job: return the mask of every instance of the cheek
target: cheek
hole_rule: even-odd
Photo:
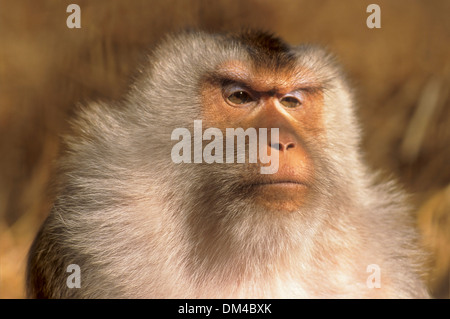
[[[324,102],[323,93],[316,93],[309,96],[299,112],[297,113],[295,117],[300,130],[314,138],[320,138],[325,135],[324,130],[323,106]]]

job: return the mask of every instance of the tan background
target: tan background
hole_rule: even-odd
[[[39,226],[48,212],[52,199],[47,193],[47,186],[60,148],[59,137],[67,128],[67,120],[72,116],[75,103],[89,99],[117,97],[125,91],[129,77],[135,68],[144,49],[150,46],[165,32],[186,27],[199,27],[215,30],[239,30],[242,26],[260,27],[277,33],[291,43],[310,42],[324,44],[337,54],[355,85],[360,108],[359,115],[364,127],[364,152],[370,166],[398,179],[412,195],[411,201],[425,242],[433,253],[429,274],[429,284],[436,297],[449,298],[450,230],[450,42],[450,1],[402,0],[343,0],[279,0],[275,1],[261,0],[240,1],[236,0],[92,1],[18,1],[0,0],[0,298],[24,298],[24,273],[27,250]],[[374,2],[381,6],[381,29],[367,29],[366,24],[366,6]],[[81,6],[81,29],[67,29],[66,24],[66,8],[71,2]]]

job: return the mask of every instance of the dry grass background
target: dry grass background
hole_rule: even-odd
[[[291,43],[310,42],[324,44],[338,55],[356,86],[360,117],[364,128],[364,151],[370,166],[398,179],[411,194],[419,227],[434,257],[430,264],[429,285],[436,297],[449,298],[450,232],[450,49],[450,1],[402,0],[348,0],[344,1],[322,0],[256,0],[240,1],[236,0],[92,1],[75,0],[67,1],[18,1],[0,0],[0,298],[24,298],[24,274],[27,249],[51,206],[52,198],[46,192],[60,148],[59,136],[67,130],[67,120],[72,116],[76,103],[92,99],[117,97],[125,91],[128,80],[137,64],[144,49],[149,47],[165,32],[186,27],[199,27],[215,30],[237,30],[243,26],[260,27],[276,32]],[[366,6],[374,2],[381,6],[382,29],[366,28]],[[66,24],[66,6],[76,2],[81,8],[82,29],[67,29]]]

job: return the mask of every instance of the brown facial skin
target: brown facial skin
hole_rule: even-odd
[[[286,69],[276,73],[266,69],[246,64],[239,61],[231,61],[219,67],[214,75],[206,80],[202,88],[203,119],[207,126],[221,128],[225,134],[225,128],[256,128],[267,128],[269,133],[271,128],[279,128],[279,144],[271,143],[268,133],[268,152],[278,152],[279,168],[275,174],[260,174],[258,170],[249,176],[245,175],[243,183],[254,190],[253,194],[255,202],[271,210],[292,212],[299,208],[307,195],[314,178],[314,164],[307,148],[304,143],[304,135],[308,134],[313,136],[323,132],[322,115],[323,93],[319,84],[310,79],[303,77],[300,82],[294,74],[301,71]],[[303,70],[302,74],[309,74]]]

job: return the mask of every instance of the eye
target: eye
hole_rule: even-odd
[[[288,95],[290,96],[285,96],[280,99],[280,103],[286,107],[289,108],[294,108],[298,107],[302,105],[301,98],[301,94],[297,92],[296,93],[295,95],[299,95],[298,97],[296,96]]]
[[[240,105],[242,104],[246,104],[252,102],[253,100],[252,96],[247,92],[243,90],[239,90],[230,94],[227,98],[231,103]]]

